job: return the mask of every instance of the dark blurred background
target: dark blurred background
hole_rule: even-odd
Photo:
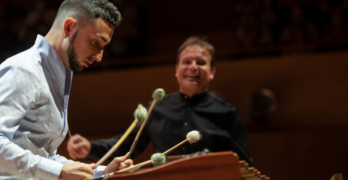
[[[216,46],[218,57],[234,60],[242,60],[247,57],[256,56],[286,55],[302,53],[311,53],[348,48],[347,40],[348,1],[342,0],[242,0],[192,1],[178,0],[174,1],[146,0],[111,0],[120,10],[124,19],[121,26],[115,33],[111,44],[106,47],[103,62],[87,69],[88,71],[148,65],[156,65],[172,63],[172,59],[178,46],[190,35],[198,35],[205,36]],[[1,0],[0,5],[0,16],[1,48],[0,55],[1,61],[32,46],[37,34],[46,35],[55,17],[57,9],[62,1],[58,0],[36,0],[32,1],[16,0]]]
[[[217,74],[210,86],[211,91],[236,107],[247,131],[250,152],[254,160],[255,167],[272,179],[323,179],[329,180],[334,173],[343,173],[344,178],[348,178],[348,90],[348,0],[217,0],[213,1],[183,0],[168,1],[158,0],[110,0],[120,9],[124,19],[120,28],[116,30],[110,45],[106,47],[103,62],[94,64],[81,73],[75,73],[69,106],[69,125],[73,134],[78,133],[91,139],[107,138],[126,130],[133,120],[131,115],[139,103],[147,105],[155,88],[164,88],[168,94],[177,91],[178,87],[174,74],[175,61],[177,49],[186,38],[192,35],[204,36],[215,46],[217,53]],[[1,0],[0,5],[0,61],[31,47],[34,43],[37,34],[46,35],[54,19],[61,0],[34,0],[30,1],[18,0]],[[148,160],[153,150],[150,144],[148,150],[134,161]],[[64,142],[59,150],[60,154],[67,155]]]

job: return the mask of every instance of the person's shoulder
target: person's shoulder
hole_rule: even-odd
[[[209,99],[213,102],[214,106],[219,107],[219,109],[222,109],[228,111],[228,110],[230,111],[234,111],[236,110],[234,106],[231,104],[221,99],[213,94],[209,92],[208,93]]]
[[[27,50],[10,57],[4,61],[1,65],[2,68],[9,67],[16,67],[26,69],[29,71],[34,70],[36,65],[37,67],[40,63],[41,59],[37,51],[34,51],[36,50],[32,48]]]
[[[24,82],[29,81],[31,82],[40,81],[41,77],[41,68],[40,61],[41,61],[40,57],[35,50],[32,49],[28,49],[5,60],[0,66],[0,77],[3,78],[11,78],[13,73],[13,75],[17,82]],[[7,74],[11,76],[3,76]]]

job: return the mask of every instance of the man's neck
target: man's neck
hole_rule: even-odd
[[[197,94],[199,94],[203,93],[207,91],[207,89],[202,91],[203,90],[197,91],[199,90],[186,90],[182,88],[180,88],[179,91],[183,94],[185,94],[191,98],[193,96]]]
[[[63,44],[64,36],[55,30],[53,30],[51,29],[44,38],[53,48],[57,53],[61,59],[66,69],[69,69],[69,64],[67,54],[63,49]]]

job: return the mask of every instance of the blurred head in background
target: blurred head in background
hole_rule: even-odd
[[[180,92],[189,96],[192,97],[193,95],[202,93],[208,90],[208,86],[210,81],[214,78],[215,70],[215,50],[213,46],[205,40],[196,36],[192,36],[185,41],[180,47],[178,51],[178,56],[176,64],[176,73],[175,75],[179,84],[179,88]]]

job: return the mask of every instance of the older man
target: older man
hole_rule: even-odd
[[[193,144],[185,144],[179,148],[173,151],[168,155],[174,155],[194,153],[203,150],[205,147],[214,152],[221,151],[234,151],[243,159],[252,164],[252,160],[248,152],[246,135],[243,127],[234,107],[211,94],[208,90],[209,83],[214,77],[216,71],[215,64],[215,51],[213,46],[206,41],[197,37],[190,37],[179,48],[175,75],[179,84],[179,91],[165,96],[163,100],[157,102],[152,112],[136,146],[133,155],[136,156],[143,152],[150,141],[152,141],[156,152],[163,152],[169,149],[186,138],[186,134],[193,130],[199,130],[203,139]],[[120,138],[122,133],[114,138],[92,142],[79,135],[74,135],[69,141],[67,146],[69,154],[73,159],[80,158],[87,158],[92,160],[96,160],[102,157]],[[129,136],[112,156],[118,156],[127,152],[130,148],[139,128],[138,126]]]
[[[131,164],[130,160],[124,163],[124,158],[115,158],[107,167],[101,166],[94,170],[94,164],[89,165],[69,160],[57,154],[57,148],[63,140],[68,130],[67,119],[67,108],[73,71],[80,71],[95,61],[100,62],[102,58],[103,49],[110,41],[114,31],[121,21],[121,15],[115,6],[106,0],[65,0],[60,7],[52,27],[45,37],[38,35],[33,47],[6,60],[0,66],[0,179],[43,179],[47,180],[66,179],[72,180],[77,179],[89,179],[95,176],[110,172]]]

